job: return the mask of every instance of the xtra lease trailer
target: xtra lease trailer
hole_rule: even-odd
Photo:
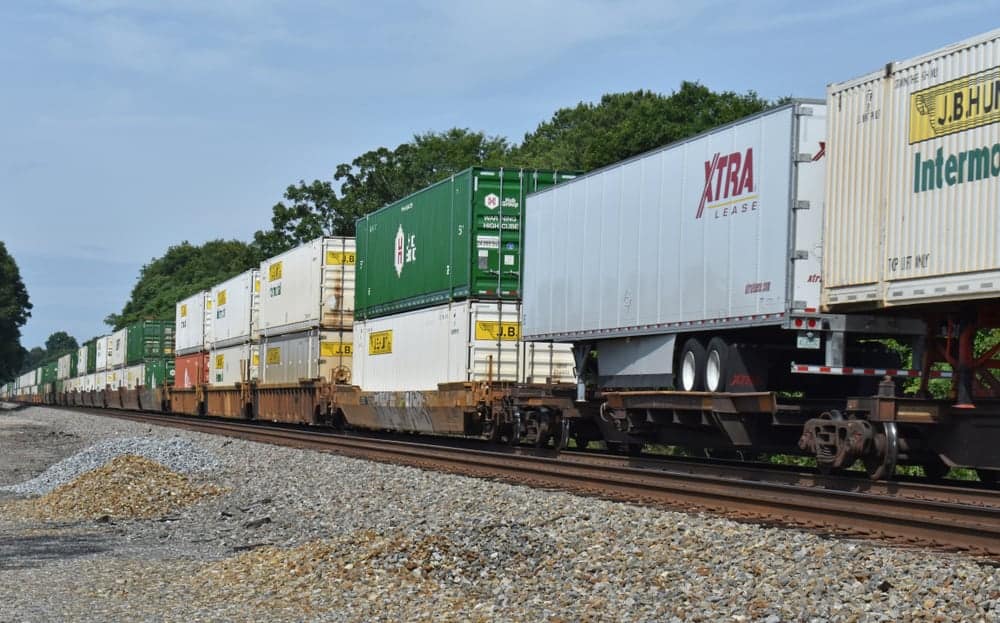
[[[772,389],[802,389],[803,379],[790,373],[790,362],[841,366],[845,353],[857,351],[852,335],[921,333],[922,325],[909,319],[820,313],[821,253],[825,169],[826,105],[802,99],[605,168],[528,197],[525,232],[524,331],[526,339],[573,342],[581,386],[594,373],[601,388],[676,388],[686,391],[758,391]]]

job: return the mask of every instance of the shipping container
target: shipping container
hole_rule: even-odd
[[[823,280],[823,304],[829,309],[910,305],[967,299],[996,298],[1000,293],[1000,223],[995,209],[1000,203],[1000,30],[996,30],[906,61],[890,63],[861,78],[830,85],[827,92],[829,105],[828,180],[826,197]]]
[[[263,262],[260,267],[259,329],[261,336],[272,336],[285,333],[293,333],[315,328],[332,329],[349,329],[353,321],[355,289],[355,238],[328,237],[314,240]]]
[[[221,348],[213,348],[209,356],[210,371],[209,380],[209,385],[230,385],[237,383],[257,380],[259,369],[259,344],[245,343]]]
[[[256,328],[260,302],[260,288],[259,271],[253,270],[242,273],[216,286],[211,291],[215,307],[211,316],[211,348],[222,348],[240,344],[256,338]]]
[[[112,333],[109,339],[109,344],[108,367],[110,368],[123,367],[126,363],[128,328],[123,328]]]
[[[684,332],[766,326],[787,327],[792,313],[814,313],[819,306],[821,233],[824,167],[821,159],[825,135],[825,106],[819,101],[797,101],[602,169],[528,197],[525,233],[524,329],[527,339],[600,343],[601,374],[637,386],[663,386],[671,382],[676,334]]]
[[[351,331],[339,330],[313,329],[303,332],[273,336],[262,336],[259,348],[259,368],[258,380],[261,385],[296,383],[305,380],[325,380],[329,382],[345,384],[352,382],[352,367],[353,337]]]
[[[62,356],[57,360],[57,379],[64,380],[72,378],[76,376],[78,363],[77,359],[78,355],[76,351]]]
[[[209,352],[197,352],[185,355],[178,355],[175,359],[175,364],[174,387],[180,389],[188,389],[198,386],[207,384],[209,380]]]
[[[96,357],[97,345],[96,340],[91,340],[80,347],[77,352],[77,367],[79,375],[90,374],[96,371]]]
[[[530,383],[574,382],[572,351],[568,345],[547,343],[527,344],[521,340],[520,304],[513,302],[496,302],[462,301],[358,322],[355,326],[354,343],[354,384],[366,391],[408,391],[433,390],[443,383],[471,381],[504,381]]]
[[[175,351],[177,355],[185,355],[202,351],[206,351],[211,342],[211,325],[213,310],[213,301],[210,292],[204,291],[182,300],[176,304],[175,319]]]
[[[54,383],[57,378],[58,367],[56,362],[51,362],[42,365],[39,369],[38,378],[38,384],[41,385],[50,384]]]
[[[128,389],[134,389],[140,385],[149,388],[160,388],[173,383],[175,373],[174,360],[165,358],[149,358],[142,363],[126,367],[124,371],[124,386]]]
[[[126,364],[133,365],[141,363],[149,359],[173,359],[175,325],[174,321],[156,321],[146,320],[133,323],[127,327],[127,347]]]
[[[95,339],[95,371],[102,371],[107,370],[110,351],[111,336],[102,336]]]
[[[522,209],[527,194],[575,177],[569,173],[507,169],[470,168],[358,219],[356,226],[358,241],[358,286],[356,300],[356,319],[371,318],[467,298],[519,300],[521,296]]]

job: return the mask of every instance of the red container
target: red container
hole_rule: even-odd
[[[209,352],[200,352],[182,356],[175,357],[175,368],[174,387],[187,389],[192,388],[198,385],[207,385],[209,377]]]

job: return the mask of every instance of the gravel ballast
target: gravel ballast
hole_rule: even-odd
[[[235,440],[35,407],[16,413],[88,442],[147,439],[153,444],[182,442],[180,465],[214,465],[190,471],[193,482],[214,485],[224,492],[155,519],[49,523],[27,522],[9,516],[0,503],[0,621],[99,620],[574,621],[1000,621],[1000,570],[962,556],[903,549],[607,501]]]

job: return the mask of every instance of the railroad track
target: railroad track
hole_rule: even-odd
[[[839,479],[814,475],[781,472],[769,479],[764,468],[745,468],[741,473],[711,465],[708,470],[669,469],[663,461],[567,452],[556,455],[531,449],[487,450],[262,426],[254,423],[123,412],[83,410],[90,413],[285,446],[331,452],[342,455],[563,490],[610,499],[720,514],[731,518],[799,527],[837,535],[870,538],[899,544],[960,551],[1000,562],[1000,493],[989,490],[904,482],[860,484],[858,479],[842,479],[841,488],[820,485],[818,479],[828,484]]]

